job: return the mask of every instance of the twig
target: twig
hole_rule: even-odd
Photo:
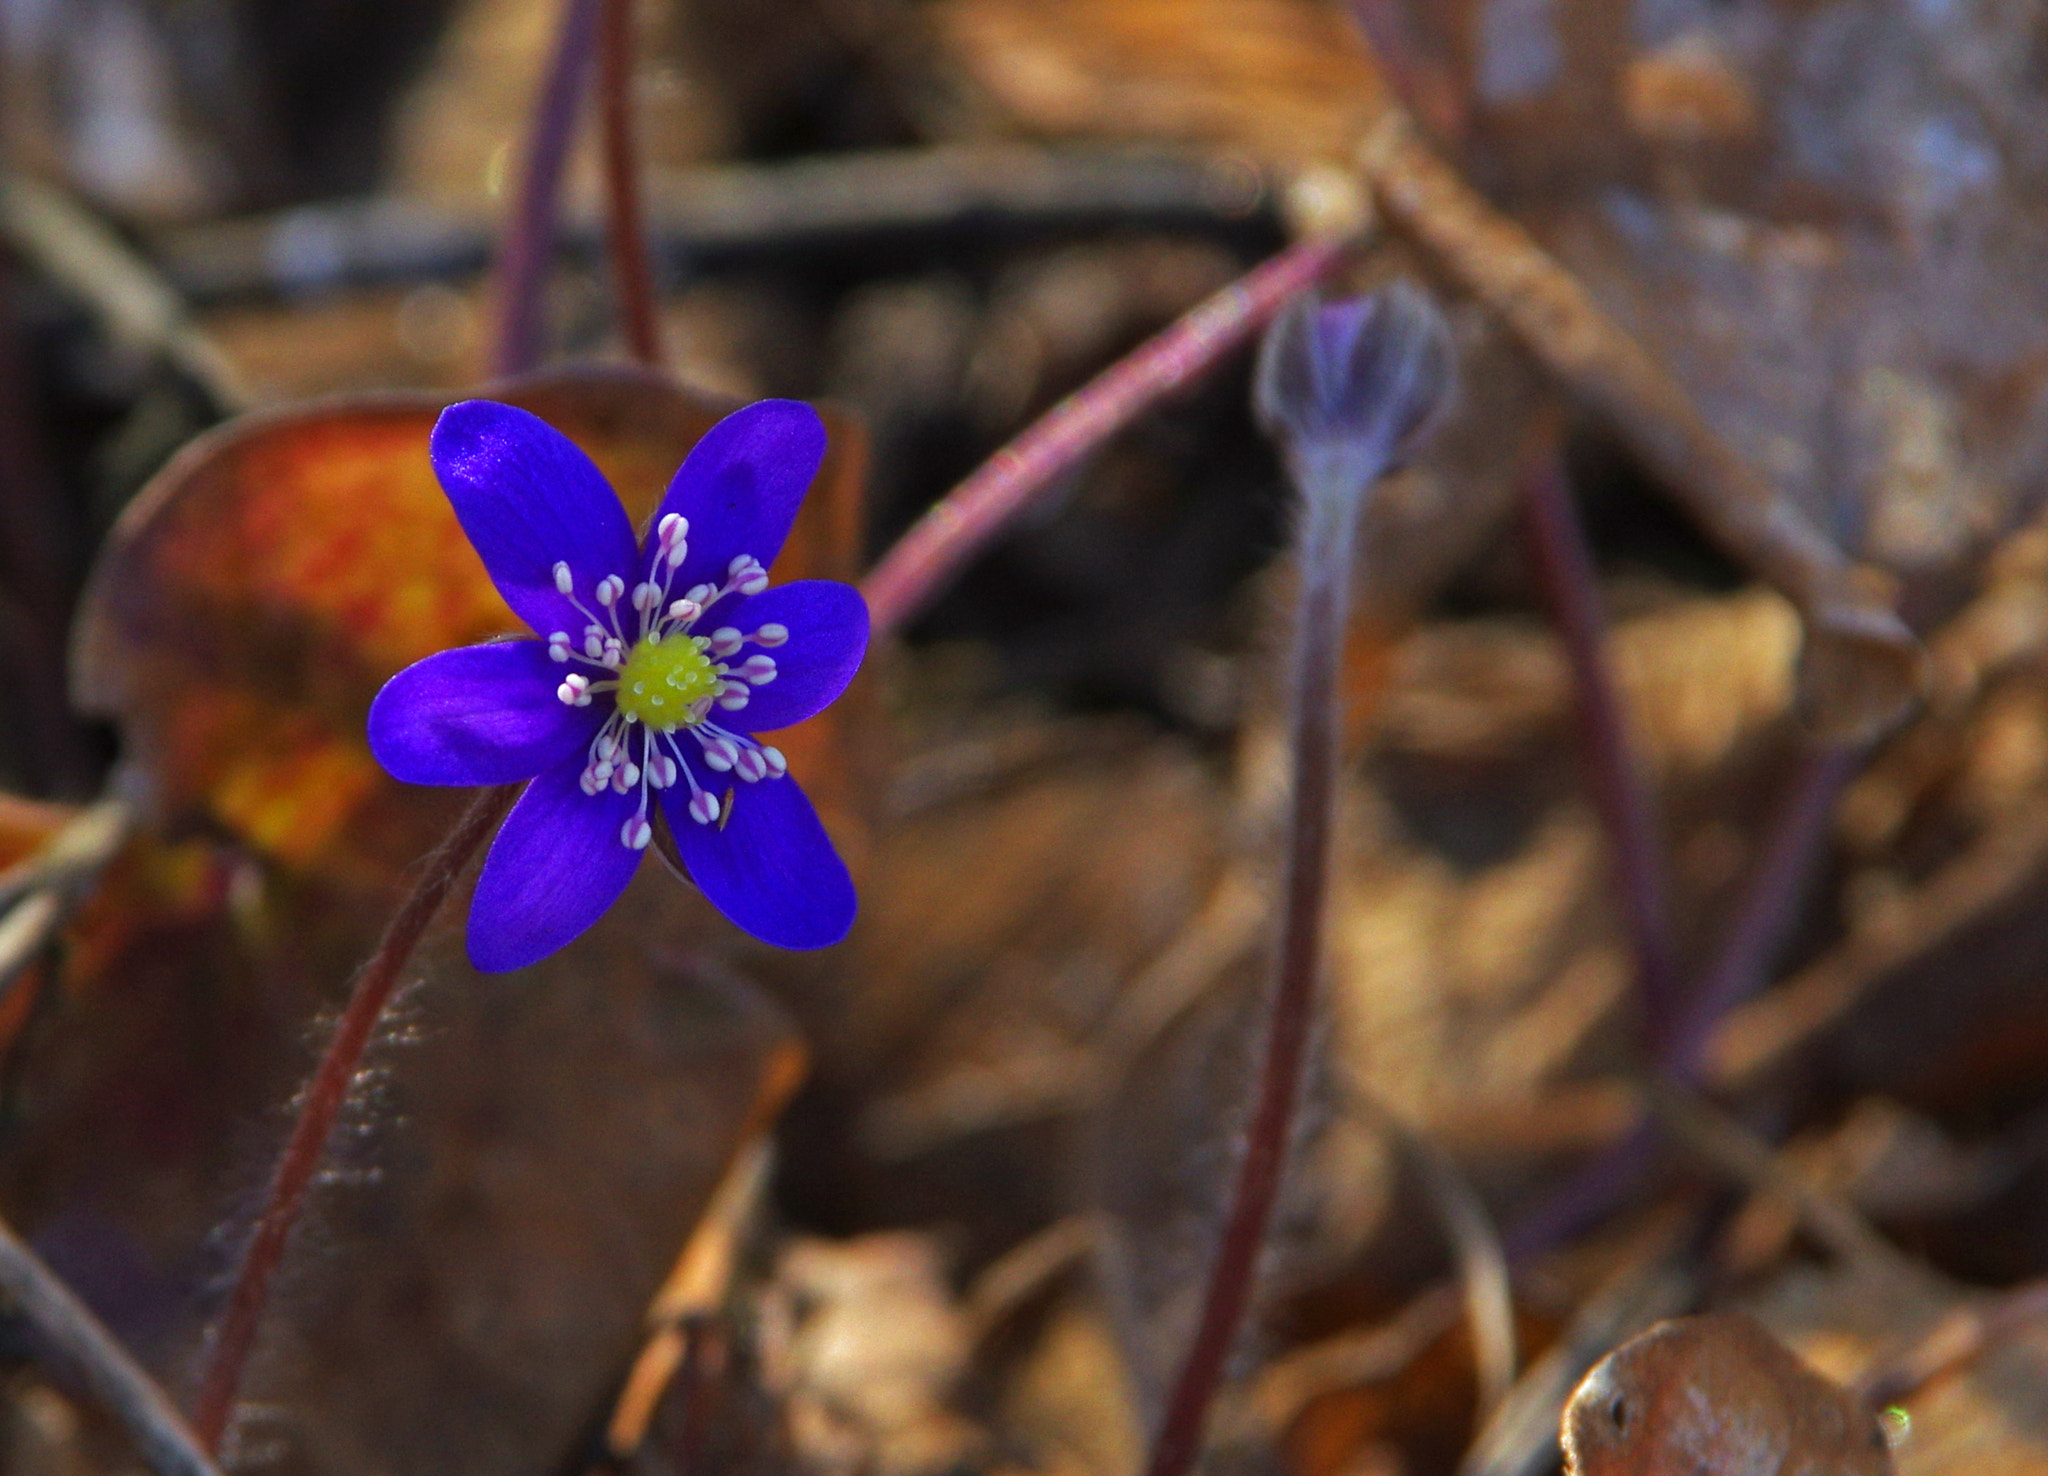
[[[1478,1411],[1482,1420],[1506,1395],[1514,1382],[1518,1357],[1508,1261],[1495,1226],[1480,1197],[1456,1161],[1435,1140],[1414,1128],[1389,1108],[1354,1074],[1346,1073],[1345,1086],[1354,1104],[1390,1135],[1421,1176],[1455,1256],[1478,1384]]]
[[[2048,849],[2048,809],[2025,805],[1903,898],[1896,917],[1879,926],[1858,930],[1769,993],[1730,1013],[1711,1034],[1701,1077],[1725,1092],[1751,1083],[1845,1013],[1890,971],[1969,924],[2035,873]]]
[[[1683,1017],[1659,1057],[1662,1070],[1687,1085],[1697,1084],[1712,1034],[1731,1010],[1763,988],[1820,861],[1835,803],[1867,752],[1862,745],[1810,747],[1800,756],[1789,791],[1767,831],[1761,861],[1723,934],[1723,941],[1712,964],[1688,1000]]]
[[[129,347],[161,357],[201,387],[223,415],[247,407],[252,397],[230,359],[193,321],[181,296],[107,227],[67,195],[25,174],[0,172],[0,236],[48,277],[77,295],[103,319],[112,335]]]
[[[594,49],[600,0],[565,0],[560,28],[529,131],[519,193],[498,266],[498,333],[493,360],[494,373],[507,377],[533,368],[542,358],[544,290],[555,247],[562,175]]]
[[[628,1461],[644,1442],[663,1395],[684,1365],[703,1325],[716,1317],[725,1300],[744,1232],[760,1207],[773,1159],[771,1139],[761,1135],[742,1149],[720,1182],[649,1313],[651,1331],[633,1365],[607,1423],[605,1450],[614,1461]]]
[[[1218,1412],[1219,1444],[1272,1447],[1310,1404],[1327,1393],[1389,1379],[1407,1367],[1433,1342],[1454,1327],[1460,1314],[1459,1290],[1446,1279],[1419,1293],[1389,1321],[1352,1330],[1291,1351],[1262,1367],[1248,1389],[1227,1401]]]
[[[94,1396],[121,1421],[147,1465],[159,1476],[221,1476],[218,1469],[158,1385],[151,1380],[92,1313],[49,1268],[4,1222],[0,1222],[0,1290],[57,1355],[83,1375]]]
[[[752,261],[764,250],[827,249],[881,237],[945,247],[955,236],[1057,232],[1108,225],[1268,230],[1273,222],[1272,190],[1240,160],[1152,147],[1075,146],[1050,148],[1015,143],[965,143],[841,153],[774,163],[724,164],[643,171],[649,232],[660,254],[706,260]],[[278,213],[166,228],[149,236],[152,257],[186,298],[205,301],[473,272],[488,264],[497,229],[483,216],[422,199],[389,195],[304,206]],[[599,249],[602,222],[572,209],[560,223],[564,247],[588,254]]]
[[[1314,237],[1289,248],[1201,304],[1054,407],[925,513],[880,560],[861,585],[877,637],[899,629],[1062,473],[1135,418],[1258,332],[1286,303],[1332,268],[1347,250],[1347,240]]]
[[[1646,350],[1603,313],[1584,286],[1517,224],[1496,211],[1423,142],[1402,108],[1389,107],[1357,149],[1357,164],[1387,213],[1437,256],[1452,274],[1496,311],[1532,353],[1621,434],[1712,536],[1800,606],[1809,636],[1802,673],[1802,692],[1811,714],[1835,740],[1866,739],[1892,724],[1911,702],[1921,682],[1924,655],[1891,606],[1892,580],[1880,571],[1852,563],[1714,431],[1681,387]]]
[[[1778,1198],[1794,1210],[1809,1233],[1837,1257],[1851,1264],[1897,1272],[1908,1259],[1888,1242],[1849,1204],[1818,1187],[1786,1163],[1770,1144],[1706,1100],[1667,1080],[1651,1082],[1649,1098],[1657,1115],[1689,1149],[1753,1190]]]
[[[134,815],[126,801],[108,798],[85,809],[34,856],[0,874],[0,907],[13,902],[0,917],[0,999],[4,996],[21,969],[43,948],[75,907],[90,882],[118,852],[128,833]]]
[[[1769,823],[1757,867],[1734,908],[1720,946],[1653,1059],[1651,1069],[1687,1087],[1699,1085],[1708,1066],[1708,1052],[1728,1014],[1765,984],[1820,855],[1834,801],[1862,759],[1862,745],[1812,747],[1800,761],[1788,793]],[[1538,1253],[1597,1221],[1618,1204],[1653,1162],[1663,1133],[1655,1120],[1647,1120],[1595,1157],[1510,1229],[1509,1252],[1518,1260]]]
[[[1089,1215],[1072,1215],[1054,1222],[1006,1251],[976,1276],[962,1302],[971,1344],[980,1347],[1024,1305],[1091,1253],[1101,1235],[1099,1222]]]
[[[1905,1400],[1930,1383],[1977,1361],[1994,1345],[2048,1320],[2048,1279],[2039,1279],[1981,1299],[1951,1313],[1915,1343],[1886,1357],[1859,1379],[1855,1390],[1868,1406],[1879,1409]]]
[[[425,860],[417,886],[394,915],[375,953],[363,968],[314,1075],[303,1094],[296,1123],[276,1167],[263,1210],[244,1251],[200,1388],[193,1424],[207,1449],[217,1451],[234,1405],[246,1359],[253,1347],[273,1276],[280,1265],[303,1206],[305,1194],[325,1158],[326,1147],[369,1044],[402,972],[459,874],[489,834],[513,796],[514,786],[501,786],[479,792],[441,846]]]
[[[1539,588],[1571,668],[1578,728],[1587,780],[1611,846],[1621,905],[1636,960],[1644,1033],[1652,1048],[1672,1033],[1679,1019],[1678,960],[1657,811],[1645,771],[1634,748],[1607,654],[1607,624],[1590,550],[1556,455],[1546,454],[1519,479],[1523,522]]]
[[[640,172],[633,127],[633,0],[602,0],[598,76],[608,208],[608,241],[625,337],[634,359],[653,368],[662,366],[655,290],[640,199]]]

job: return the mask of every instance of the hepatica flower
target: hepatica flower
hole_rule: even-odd
[[[469,958],[482,971],[518,969],[559,949],[590,927],[626,887],[650,843],[658,805],[692,880],[726,917],[763,941],[795,949],[829,945],[846,935],[856,907],[851,879],[778,750],[755,736],[804,720],[836,699],[855,673],[868,644],[868,611],[851,586],[813,579],[770,588],[768,572],[825,451],[825,428],[799,401],[762,401],[731,414],[705,435],[675,475],[643,544],[601,472],[571,441],[529,413],[503,404],[471,400],[446,409],[431,435],[431,460],[459,520],[501,595],[538,636],[442,651],[393,676],[371,706],[368,740],[381,765],[402,782],[479,786],[531,780],[492,843],[475,890],[468,927]]]

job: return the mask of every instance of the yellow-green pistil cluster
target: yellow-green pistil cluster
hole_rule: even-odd
[[[701,720],[708,708],[707,700],[719,692],[724,680],[714,669],[708,653],[711,643],[707,637],[674,633],[665,638],[653,633],[633,646],[617,676],[616,708],[629,719],[660,729],[689,726]]]

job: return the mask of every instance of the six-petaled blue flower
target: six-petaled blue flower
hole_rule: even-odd
[[[482,971],[514,970],[556,951],[590,927],[626,887],[652,838],[651,805],[659,804],[692,880],[724,915],[757,938],[789,948],[821,947],[845,936],[856,908],[852,881],[779,751],[753,736],[806,719],[838,697],[858,668],[868,641],[868,611],[848,585],[811,579],[768,589],[768,572],[825,451],[824,426],[804,403],[764,400],[731,414],[704,436],[675,475],[643,545],[602,473],[571,441],[525,410],[473,400],[446,409],[431,435],[431,460],[460,522],[508,606],[540,636],[443,651],[400,672],[379,692],[368,719],[371,749],[394,778],[421,784],[480,785],[532,780],[495,837],[475,889],[468,930],[469,958]]]

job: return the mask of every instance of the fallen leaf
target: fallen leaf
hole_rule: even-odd
[[[1813,1372],[1747,1313],[1722,1312],[1661,1322],[1609,1354],[1582,1381],[1566,1408],[1561,1430],[1570,1476],[1888,1476],[1894,1470],[1883,1426],[1853,1396]]]

